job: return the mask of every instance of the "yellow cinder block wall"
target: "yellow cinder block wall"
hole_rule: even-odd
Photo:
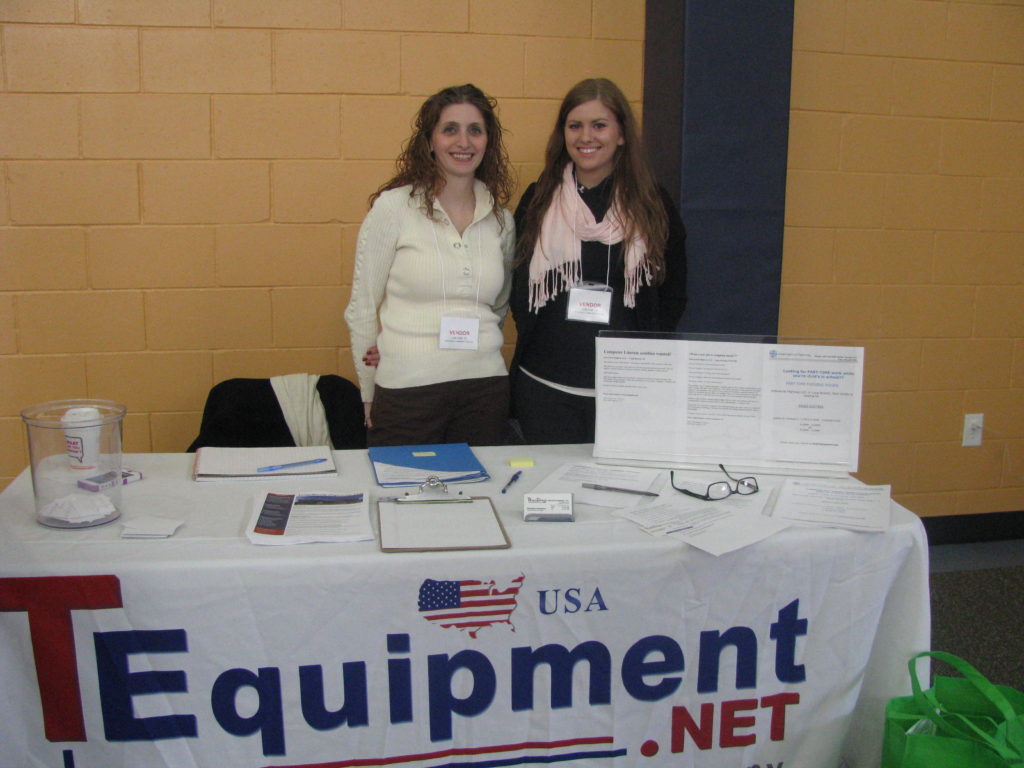
[[[171,4],[118,0],[6,0],[0,6],[0,487],[28,464],[20,408],[46,399],[81,396],[112,398],[127,403],[126,451],[182,451],[196,434],[206,393],[215,382],[234,376],[268,376],[301,371],[354,375],[342,314],[347,301],[355,236],[370,194],[387,176],[419,102],[443,85],[472,81],[498,99],[521,188],[535,177],[559,99],[579,78],[601,74],[618,81],[639,110],[643,75],[644,0],[178,0]],[[798,0],[796,4],[789,170],[780,330],[784,335],[855,338],[868,348],[861,478],[892,484],[896,498],[921,515],[1024,509],[1024,7],[1018,3],[875,0]],[[985,413],[985,442],[979,449],[959,447],[963,413]]]
[[[921,516],[1024,510],[1024,4],[1017,2],[957,2],[905,0],[798,1],[796,7],[780,332],[787,335],[854,338],[867,348],[860,477],[869,482],[891,484],[896,499]],[[984,413],[983,445],[961,447],[964,413]]]

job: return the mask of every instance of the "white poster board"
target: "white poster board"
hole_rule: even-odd
[[[856,471],[858,462],[864,353],[862,347],[687,340],[668,334],[602,334],[597,341],[595,458],[621,463],[642,462],[663,466],[710,468],[724,462],[729,469],[839,476]]]

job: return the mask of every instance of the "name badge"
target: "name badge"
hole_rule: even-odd
[[[443,349],[453,349],[478,350],[479,326],[479,318],[441,316],[439,346]]]
[[[610,321],[611,305],[613,294],[611,288],[603,284],[591,282],[584,282],[569,290],[566,319],[584,322],[603,324],[607,325]]]

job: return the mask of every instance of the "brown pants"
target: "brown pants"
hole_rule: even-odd
[[[416,387],[393,389],[376,386],[371,411],[372,428],[368,430],[368,446],[437,444],[466,442],[472,445],[498,445],[504,443],[509,409],[509,385],[507,375],[460,380]]]

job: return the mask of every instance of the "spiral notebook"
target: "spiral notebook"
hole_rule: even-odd
[[[268,479],[278,477],[315,477],[338,476],[330,446],[250,448],[236,448],[207,446],[197,449],[193,467],[193,479],[197,481]]]

